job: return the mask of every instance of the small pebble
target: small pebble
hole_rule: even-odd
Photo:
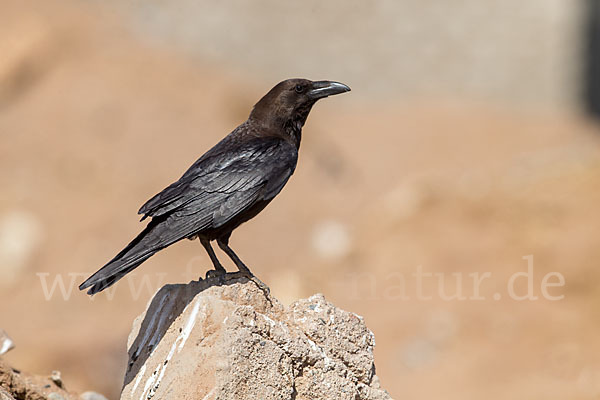
[[[15,347],[14,343],[4,330],[0,329],[0,355],[4,354],[11,350]]]
[[[52,373],[50,379],[60,388],[64,387],[63,386],[63,384],[60,371],[52,371]]]
[[[316,225],[312,234],[312,245],[318,255],[325,259],[339,259],[348,255],[352,246],[352,240],[347,226],[341,222],[330,220],[323,221]]]
[[[80,399],[83,400],[107,400],[107,398],[101,394],[91,391],[87,391],[80,395]]]

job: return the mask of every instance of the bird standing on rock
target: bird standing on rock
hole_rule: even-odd
[[[349,87],[341,83],[329,81],[312,81],[304,79],[288,79],[277,84],[254,106],[248,119],[207,152],[190,167],[179,180],[169,186],[149,200],[141,207],[138,213],[143,215],[142,220],[151,217],[151,221],[141,233],[108,263],[79,286],[80,290],[90,288],[87,293],[93,295],[112,285],[157,252],[180,240],[198,238],[208,254],[214,266],[214,270],[208,271],[206,277],[225,275],[226,271],[217,258],[210,242],[216,240],[218,245],[233,261],[241,273],[253,278],[252,273],[229,246],[229,239],[233,230],[259,213],[279,193],[295,170],[301,138],[301,130],[313,105],[320,99],[349,91]]]

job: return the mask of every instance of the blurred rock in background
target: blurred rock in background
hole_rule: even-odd
[[[0,216],[0,265],[2,265],[0,272],[0,284],[5,286],[13,283],[18,279],[19,275],[26,273],[25,269],[31,262],[41,241],[42,235],[42,229],[41,224],[35,216],[30,213],[22,211],[10,211]]]
[[[226,2],[182,0],[175,3],[153,0],[122,2],[113,0],[112,5],[129,19],[133,31],[145,42],[173,46],[191,55],[228,65],[241,74],[254,74],[270,81],[298,75],[318,78],[335,75],[342,81],[352,82],[354,91],[370,97],[409,101],[415,98],[441,96],[450,100],[459,97],[497,103],[513,108],[578,109],[581,89],[578,79],[583,70],[585,44],[581,41],[586,10],[584,1],[548,0],[531,0],[526,3],[516,0],[461,0],[450,2],[428,0],[416,2],[383,0],[365,2],[358,0],[338,0],[325,3],[315,0],[293,3],[263,0],[250,3],[240,0]]]
[[[14,343],[12,340],[4,330],[0,329],[0,355],[4,354],[11,350],[15,347]]]
[[[80,398],[75,394],[66,390],[61,380],[55,377],[60,377],[60,372],[54,371],[51,377],[46,377],[30,374],[13,368],[0,359],[0,400],[75,400],[79,399],[84,400],[91,400]],[[94,400],[102,400],[97,398]]]

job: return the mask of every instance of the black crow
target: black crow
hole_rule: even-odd
[[[281,82],[271,89],[253,108],[248,119],[197,160],[179,179],[149,200],[137,212],[152,219],[141,233],[108,263],[79,286],[80,290],[90,288],[87,293],[93,295],[112,285],[158,251],[180,240],[198,238],[206,250],[214,266],[214,270],[207,272],[207,277],[224,275],[226,271],[217,258],[209,242],[216,240],[218,245],[233,261],[241,273],[252,276],[250,271],[229,246],[228,242],[233,230],[256,215],[279,193],[295,170],[301,138],[301,130],[313,105],[320,99],[349,91],[349,87],[341,83],[329,81],[312,81],[304,79],[290,79]]]

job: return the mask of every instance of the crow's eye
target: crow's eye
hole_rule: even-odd
[[[302,93],[304,91],[304,87],[301,85],[299,84],[295,86],[295,91],[298,93]]]

